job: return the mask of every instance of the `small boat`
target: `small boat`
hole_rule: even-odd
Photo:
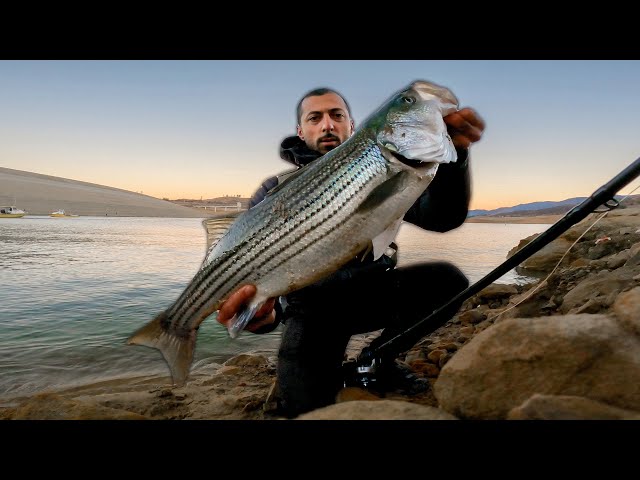
[[[26,215],[27,212],[14,206],[0,206],[0,218],[20,218]]]
[[[66,210],[61,209],[54,212],[50,213],[50,216],[53,217],[76,217],[79,215],[69,214],[64,211]]]

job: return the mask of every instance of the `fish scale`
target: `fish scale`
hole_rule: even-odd
[[[369,117],[349,139],[320,158],[301,168],[267,194],[263,201],[249,210],[233,217],[210,219],[214,225],[208,233],[217,239],[209,248],[200,269],[175,302],[132,335],[127,342],[160,349],[169,367],[174,383],[182,384],[186,381],[192,360],[199,325],[220,307],[224,300],[241,285],[250,284],[256,285],[256,294],[249,305],[229,324],[229,334],[234,338],[267,299],[286,294],[311,284],[334,272],[365,250],[373,249],[374,259],[378,259],[394,237],[405,213],[429,185],[436,173],[438,164],[456,161],[455,150],[447,133],[443,116],[456,110],[458,106],[456,97],[445,87],[419,80],[394,95]]]

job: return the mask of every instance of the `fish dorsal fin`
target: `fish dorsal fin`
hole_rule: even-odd
[[[277,176],[278,184],[273,188],[267,192],[266,196],[270,196],[281,189],[285,185],[291,180],[296,177],[297,177],[300,172],[305,168],[301,167],[283,173]]]
[[[396,236],[401,224],[403,220],[403,217],[401,217],[396,220],[384,231],[372,239],[374,261],[381,257],[389,246],[394,240]]]
[[[232,213],[226,213],[222,216],[204,219],[202,224],[207,234],[207,243],[206,252],[221,239],[237,218],[244,211],[237,211]]]

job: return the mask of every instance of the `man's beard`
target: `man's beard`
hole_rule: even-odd
[[[317,144],[317,150],[320,151],[329,151],[335,148],[341,144],[342,143],[339,137],[336,136],[332,134],[328,134],[318,139]],[[328,145],[323,143],[323,140],[335,140],[337,143],[334,145]]]

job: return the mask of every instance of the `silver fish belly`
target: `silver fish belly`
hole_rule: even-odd
[[[298,171],[269,193],[261,203],[239,215],[212,221],[215,225],[214,242],[208,250],[200,269],[176,301],[130,337],[126,343],[143,345],[160,349],[169,366],[174,383],[182,384],[186,381],[193,356],[198,326],[219,308],[230,293],[245,284],[253,284],[258,288],[255,297],[229,328],[229,334],[234,338],[268,298],[286,294],[311,284],[334,272],[367,248],[372,248],[377,259],[395,236],[405,213],[433,180],[439,164],[457,160],[455,150],[446,132],[443,116],[457,109],[457,98],[447,89],[425,81],[416,81],[393,96],[365,121],[354,135],[338,147]]]

